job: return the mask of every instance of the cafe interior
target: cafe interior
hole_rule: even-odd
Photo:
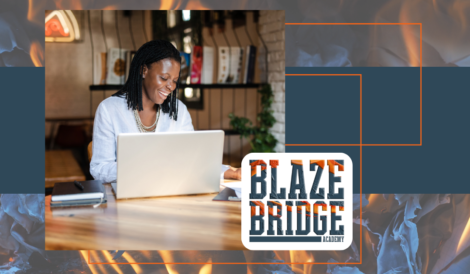
[[[55,10],[46,12],[45,129],[46,169],[45,173],[46,193],[56,182],[80,181],[93,179],[89,171],[94,114],[101,101],[117,92],[125,81],[125,67],[137,49],[146,42],[155,39],[165,39],[173,43],[181,53],[189,72],[181,77],[180,87],[178,97],[188,108],[195,130],[211,130],[220,129],[225,131],[223,164],[239,167],[244,156],[252,151],[249,138],[244,138],[231,126],[229,114],[248,119],[255,125],[259,122],[256,117],[262,110],[260,90],[263,84],[268,83],[266,69],[268,65],[268,49],[259,31],[260,11],[134,11],[113,11],[109,10],[75,11]],[[219,60],[227,57],[233,69],[233,58],[239,58],[238,71],[235,77],[225,77],[221,71],[224,64]],[[204,54],[202,60],[202,79],[193,82],[192,70],[201,49]],[[109,76],[113,73],[111,51],[115,51],[124,62],[114,66],[114,72],[118,71],[123,73],[116,79]],[[223,58],[222,51],[228,48],[230,53]],[[252,58],[248,54],[251,48]],[[182,73],[186,66],[182,65]]]

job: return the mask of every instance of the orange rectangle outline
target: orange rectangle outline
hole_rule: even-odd
[[[422,129],[422,58],[422,23],[286,23],[286,25],[419,25],[420,29],[420,143],[418,144],[362,144],[362,139],[360,144],[285,144],[285,146],[362,146],[422,146],[422,136],[423,138]],[[287,76],[312,76],[312,74],[284,74]],[[362,124],[361,125],[361,136],[362,134]],[[361,116],[362,114],[362,107],[361,109]],[[360,122],[362,123],[362,117]],[[334,74],[329,75],[333,76]]]
[[[218,264],[222,265],[229,264],[239,265],[241,264],[248,265],[257,264],[255,265],[264,264],[281,264],[294,265],[301,264],[303,265],[320,264],[351,265],[358,264],[362,264],[362,146],[360,146],[360,209],[360,249],[360,261],[358,262],[297,262],[282,263],[262,262],[214,262],[185,262],[181,263],[171,262],[160,262],[156,263],[150,262],[142,263],[136,262],[132,263],[128,263],[94,262],[90,262],[90,250],[88,250],[88,259],[87,263],[91,265],[98,264],[161,264],[185,264],[189,265],[194,264]],[[304,74],[303,76],[359,76],[360,78],[360,141],[362,145],[362,74]]]
[[[293,265],[302,264],[304,265],[309,264],[325,264],[348,265],[362,264],[362,146],[422,146],[422,23],[285,23],[285,25],[419,25],[420,27],[420,144],[362,144],[362,74],[354,75],[356,76],[360,75],[360,120],[361,118],[360,125],[361,128],[360,133],[360,144],[307,144],[303,145],[299,144],[286,144],[285,146],[360,146],[360,262],[308,262],[302,263],[298,262],[282,263],[262,262],[254,263],[242,262],[238,263],[234,262],[221,263],[197,262],[185,262],[181,263],[169,262],[153,263],[149,262],[145,263],[141,263],[137,262],[133,263],[110,263],[90,262],[90,250],[87,251],[88,259],[87,263],[91,265],[98,264],[166,264],[233,264],[243,264],[247,265],[254,264],[289,264]],[[339,74],[335,76],[348,76]],[[286,76],[293,76],[295,75],[290,75],[286,74]]]

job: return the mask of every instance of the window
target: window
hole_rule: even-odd
[[[183,21],[189,21],[191,18],[190,10],[183,10],[182,13],[182,17]]]

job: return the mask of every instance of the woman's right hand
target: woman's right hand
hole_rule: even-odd
[[[241,180],[241,168],[237,168],[229,167],[229,168],[224,174],[224,179]]]

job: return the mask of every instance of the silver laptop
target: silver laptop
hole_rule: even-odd
[[[211,131],[174,132],[158,133],[127,133],[119,134],[117,141],[117,180],[112,185],[117,199],[128,198],[151,197],[208,193],[219,192],[224,140],[224,132],[219,130]]]

